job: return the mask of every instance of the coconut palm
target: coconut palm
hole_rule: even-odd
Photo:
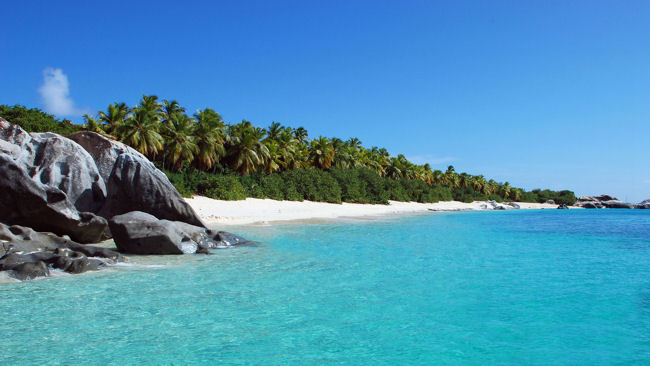
[[[280,123],[276,122],[272,122],[270,126],[268,127],[267,132],[267,139],[272,140],[276,140],[279,136],[281,132],[285,129]]]
[[[197,165],[205,170],[209,170],[219,162],[222,157],[226,155],[225,145],[227,140],[226,128],[219,114],[210,108],[197,111],[194,116],[197,122],[194,131],[195,142],[198,148],[196,159]]]
[[[503,185],[500,186],[500,194],[504,199],[508,199],[511,196],[512,188],[509,182],[506,181]]]
[[[155,155],[163,149],[163,138],[158,131],[159,126],[159,122],[151,112],[141,107],[137,107],[120,128],[119,133],[122,137],[122,141],[142,153],[151,157]]]
[[[94,117],[84,113],[83,117],[85,124],[84,129],[88,131],[97,132],[95,133],[105,134],[105,132],[102,127],[101,123]]]
[[[308,140],[309,139],[308,135],[308,131],[303,127],[301,126],[294,130],[294,134],[296,138],[301,144],[305,144]]]
[[[182,170],[184,162],[191,163],[199,150],[193,135],[195,128],[195,121],[191,118],[184,114],[178,113],[173,113],[168,122],[164,127],[165,144],[164,145],[164,152],[166,159],[172,163],[175,170]]]
[[[151,114],[151,118],[160,121],[162,118],[161,113],[162,115],[163,108],[162,104],[158,100],[158,96],[152,95],[148,96],[144,95],[141,99],[139,104],[139,108],[147,113]]]
[[[98,113],[99,119],[105,126],[106,131],[111,134],[115,134],[120,128],[123,125],[126,118],[130,111],[129,107],[124,103],[119,103],[115,102],[108,106],[106,112],[101,111]]]
[[[185,113],[185,108],[180,106],[180,104],[175,100],[163,100],[162,108],[161,112],[162,116],[161,116],[163,124],[167,124],[171,120],[173,115],[179,113]]]
[[[265,133],[263,129],[253,127],[251,123],[247,121],[243,121],[239,124],[231,126],[230,131],[231,138],[229,142],[228,150],[229,160],[233,169],[242,175],[246,175],[257,170],[270,160],[270,154],[268,148],[261,140]]]
[[[326,138],[320,135],[320,137],[311,141],[309,150],[310,152],[310,159],[313,166],[318,168],[325,169],[329,169],[334,161],[335,154],[335,150],[333,144]]]

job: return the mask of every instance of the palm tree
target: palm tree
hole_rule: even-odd
[[[171,116],[164,128],[165,133],[165,147],[164,151],[165,155],[171,162],[177,171],[182,169],[185,160],[188,164],[192,162],[195,155],[199,150],[193,135],[195,128],[195,121],[186,115],[175,111]]]
[[[143,95],[140,101],[140,108],[150,113],[157,115],[161,113],[163,109],[162,105],[158,101],[158,96],[154,95],[147,96]]]
[[[296,138],[301,144],[305,144],[308,140],[308,132],[305,128],[301,126],[294,130],[294,134]]]
[[[346,142],[349,146],[359,150],[362,148],[362,141],[357,138],[349,138]]]
[[[106,134],[102,127],[102,126],[96,118],[87,114],[84,114],[83,117],[85,122],[85,126],[84,128],[85,130],[95,132],[104,135]]]
[[[157,119],[153,116],[151,112],[141,107],[137,107],[127,119],[121,127],[119,132],[123,142],[142,153],[151,157],[156,155],[163,147],[163,138],[158,131],[159,125]]]
[[[274,140],[276,140],[284,129],[280,123],[276,122],[272,122],[268,129],[267,130],[267,139]]]
[[[180,106],[180,104],[175,100],[163,100],[162,111],[162,120],[163,124],[168,124],[174,114],[181,113],[185,113],[185,108]]]
[[[125,103],[118,103],[116,102],[109,105],[106,112],[101,111],[98,113],[99,119],[105,126],[107,132],[113,134],[117,133],[117,132],[124,123],[125,120],[130,111],[128,107]]]
[[[325,169],[329,169],[333,162],[335,154],[335,150],[331,142],[327,138],[320,136],[319,138],[311,141],[310,148],[310,158],[314,167]]]
[[[225,126],[219,114],[210,108],[197,111],[195,115],[197,123],[194,131],[195,141],[198,148],[198,152],[196,156],[196,160],[199,167],[208,170],[217,164],[226,153],[225,145],[227,140],[227,136]]]
[[[243,121],[239,124],[231,126],[230,131],[231,138],[228,151],[230,162],[234,170],[238,172],[242,175],[246,175],[257,170],[270,160],[270,154],[267,146],[259,140],[266,134],[263,129],[253,127],[251,123],[247,121]]]
[[[512,190],[512,188],[509,182],[506,181],[500,188],[500,193],[503,198],[506,199],[510,197]]]

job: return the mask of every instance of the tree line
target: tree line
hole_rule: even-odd
[[[449,199],[468,201],[487,199],[538,202],[553,199],[559,203],[574,203],[575,197],[572,191],[526,190],[477,175],[458,173],[452,165],[443,170],[434,169],[428,164],[419,165],[411,162],[403,155],[391,156],[384,147],[364,147],[358,138],[341,139],[319,136],[311,139],[305,127],[294,128],[274,122],[264,129],[244,120],[238,123],[228,123],[213,109],[205,108],[191,115],[176,100],[161,100],[155,95],[144,95],[136,106],[131,107],[117,101],[95,115],[84,115],[84,125],[74,125],[68,121],[61,121],[37,109],[30,109],[20,106],[0,106],[0,115],[30,131],[49,131],[66,134],[82,130],[93,131],[122,142],[141,152],[165,171],[180,191],[188,195],[194,193],[208,194],[218,198],[233,198],[227,189],[230,184],[237,200],[245,196],[279,198],[278,193],[266,192],[260,187],[268,187],[268,180],[273,178],[278,186],[291,187],[296,191],[281,195],[283,199],[312,199],[313,194],[300,193],[299,180],[294,179],[296,174],[331,176],[330,185],[337,184],[341,193],[333,195],[328,201],[372,202],[384,202],[388,199],[430,202]],[[366,182],[382,182],[384,190],[373,189],[377,194],[347,193],[355,180]],[[277,177],[288,178],[280,184]],[[207,181],[212,182],[213,188],[207,188]],[[236,185],[235,181],[242,185],[241,191]],[[231,175],[236,178],[218,178]],[[205,180],[201,184],[197,177]],[[304,173],[313,170],[317,173]]]

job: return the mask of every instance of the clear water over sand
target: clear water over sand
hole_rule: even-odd
[[[95,273],[19,283],[0,283],[0,308],[3,314],[0,330],[3,341],[0,364],[134,364],[333,364],[644,364],[650,362],[650,212],[641,210],[554,210],[431,214],[390,220],[242,227],[229,230],[260,241],[260,245],[216,251],[214,255],[134,258],[130,264]]]

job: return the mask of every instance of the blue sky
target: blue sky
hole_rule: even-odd
[[[312,136],[359,137],[366,146],[384,146],[393,154],[402,153],[414,161],[442,169],[451,163],[459,170],[530,188],[574,189],[578,194],[610,193],[634,202],[650,197],[650,1],[329,1],[122,2],[14,1],[3,4],[3,23],[0,41],[0,103],[48,108],[79,122],[78,113],[103,109],[113,100],[134,104],[143,93],[177,100],[190,111],[211,106],[228,121],[248,120],[265,127],[273,121],[307,128]],[[49,75],[60,82],[67,76],[69,95],[56,94],[47,101],[40,94],[46,68],[61,69],[61,74]]]

